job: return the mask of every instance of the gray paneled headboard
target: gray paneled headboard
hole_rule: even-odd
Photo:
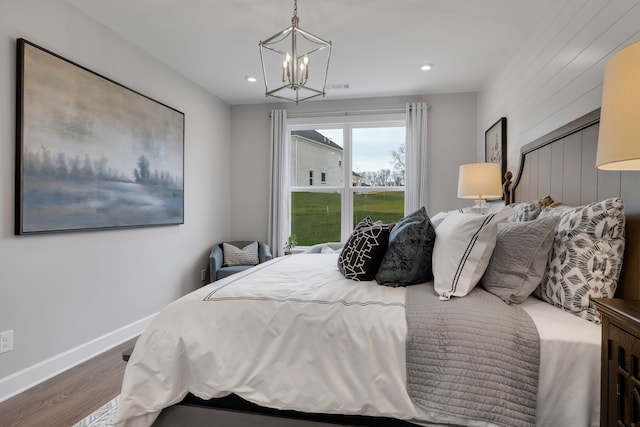
[[[611,197],[621,196],[625,205],[626,229],[626,246],[622,273],[616,293],[616,297],[640,299],[640,172],[614,172],[597,170],[595,165],[600,113],[598,109],[522,147],[521,151],[520,168],[511,191],[511,200],[522,201],[539,199],[549,195],[555,202],[576,206]]]

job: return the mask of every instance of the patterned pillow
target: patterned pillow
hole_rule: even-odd
[[[516,212],[505,221],[514,222],[531,221],[538,217],[544,207],[554,204],[553,199],[549,196],[547,196],[542,199],[528,202],[520,202],[509,205]]]
[[[379,267],[381,261],[386,251],[388,245],[389,235],[393,224],[384,224],[380,221],[372,222],[370,218],[366,216],[354,229],[338,258],[337,266],[341,273],[347,278],[358,281],[366,281],[374,279]]]
[[[599,315],[591,303],[590,298],[613,298],[622,266],[625,241],[625,219],[622,199],[611,198],[576,208],[564,206],[544,209],[539,217],[542,218],[555,215],[560,216],[560,222],[557,227],[547,267],[541,283],[535,294],[545,301],[590,321],[599,323]]]
[[[497,229],[497,223],[512,214],[513,210],[508,207],[503,207],[499,212],[486,215],[468,214],[457,212],[449,213],[446,217],[436,228],[436,239],[433,252],[434,289],[440,296],[440,300],[448,300],[452,296],[465,296],[476,286],[486,269],[496,243]]]
[[[412,285],[433,280],[432,265],[432,254],[435,241],[435,230],[430,221],[425,208],[423,207],[398,221],[392,230],[389,237],[389,246],[385,254],[375,278],[379,284],[394,287]]]
[[[256,265],[259,263],[258,246],[258,241],[251,243],[243,248],[239,248],[233,245],[223,242],[223,258],[225,266],[248,265]]]

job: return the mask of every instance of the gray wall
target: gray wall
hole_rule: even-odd
[[[286,104],[239,105],[231,107],[231,135],[232,139],[231,168],[231,181],[233,190],[231,196],[231,233],[235,239],[267,239],[268,228],[269,166],[269,111],[275,108],[285,108],[289,114],[300,114],[316,112],[381,109],[403,107],[407,101],[426,101],[430,106],[428,121],[429,155],[429,199],[427,207],[431,215],[441,211],[469,205],[468,200],[457,199],[457,181],[459,165],[476,161],[477,120],[476,107],[476,94],[472,93],[427,95],[416,97],[395,97],[355,100],[334,101],[326,100],[303,103],[299,105]]]
[[[200,270],[206,268],[208,253],[213,242],[229,237],[230,209],[230,107],[69,5],[63,0],[0,0],[0,331],[14,329],[14,350],[0,355],[0,400],[19,389],[129,337],[145,325],[139,321],[154,313],[171,301],[200,285]],[[15,76],[16,40],[20,36],[185,113],[185,225],[93,232],[84,232],[14,237]]]

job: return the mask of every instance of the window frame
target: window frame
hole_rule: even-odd
[[[287,140],[291,141],[291,132],[296,130],[323,129],[343,129],[343,155],[340,161],[343,167],[343,185],[339,186],[328,185],[296,186],[291,185],[288,189],[287,200],[288,198],[289,212],[291,212],[291,194],[295,192],[308,192],[339,193],[341,197],[341,241],[346,241],[351,233],[355,225],[353,221],[354,211],[353,207],[355,193],[406,191],[406,180],[404,186],[354,186],[352,174],[353,170],[353,129],[362,128],[389,127],[404,127],[406,135],[406,118],[404,113],[386,113],[365,115],[330,117],[302,117],[289,119],[287,125]],[[288,234],[291,234],[291,217],[288,226]]]

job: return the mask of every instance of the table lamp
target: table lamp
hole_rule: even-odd
[[[616,53],[608,60],[605,69],[596,162],[596,167],[602,170],[621,171],[640,170],[640,42],[636,42]]]
[[[457,198],[475,199],[475,205],[469,210],[473,212],[483,214],[488,211],[488,206],[485,199],[492,199],[502,197],[501,169],[499,163],[472,163],[459,166],[458,189]]]

